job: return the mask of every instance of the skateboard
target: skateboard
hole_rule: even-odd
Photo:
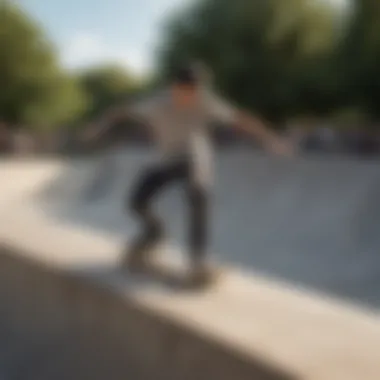
[[[214,285],[220,280],[222,272],[221,268],[213,266],[203,272],[193,273],[190,269],[184,262],[175,257],[167,255],[165,248],[157,248],[148,250],[139,258],[134,258],[129,254],[128,249],[124,251],[122,261],[122,266],[128,273],[146,276],[150,280],[157,282],[172,288],[192,290],[204,289]]]

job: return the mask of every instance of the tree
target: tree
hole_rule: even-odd
[[[360,108],[370,114],[374,119],[378,119],[380,115],[378,104],[378,100],[380,96],[380,73],[379,69],[380,59],[380,27],[378,22],[380,15],[380,5],[378,1],[372,0],[354,0],[352,16],[346,40],[342,47],[339,63],[344,75],[345,105]]]
[[[137,91],[141,87],[141,82],[124,68],[113,64],[108,64],[108,65],[93,67],[84,71],[77,78],[88,95],[90,99],[91,106],[86,114],[86,118],[91,118],[100,113],[108,107],[113,104],[123,100],[124,98]]]
[[[59,64],[53,47],[37,24],[17,6],[8,1],[4,1],[1,5],[0,14],[0,81],[1,85],[0,100],[0,110],[1,118],[12,124],[30,125],[36,127],[44,127],[53,126],[63,123],[68,123],[76,119],[86,106],[85,96],[73,78],[63,71]]]
[[[171,69],[189,57],[196,57],[205,62],[213,70],[215,82],[220,91],[241,105],[257,111],[273,121],[281,121],[304,109],[313,112],[325,111],[328,107],[323,100],[331,89],[327,84],[331,74],[328,69],[329,60],[336,46],[339,34],[336,30],[336,15],[327,3],[307,0],[258,0],[254,1],[238,0],[206,0],[197,2],[194,6],[175,16],[168,24],[166,35],[159,58],[163,75],[167,74]],[[313,85],[318,88],[317,95],[311,96]]]

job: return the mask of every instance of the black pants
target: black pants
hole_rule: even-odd
[[[168,164],[150,168],[143,173],[132,192],[132,196],[130,200],[130,209],[141,219],[143,226],[143,233],[151,242],[155,242],[163,236],[164,230],[162,222],[152,209],[152,203],[156,196],[167,186],[177,181],[182,182],[185,188],[189,205],[189,245],[191,254],[193,259],[202,259],[206,251],[207,237],[207,205],[208,201],[207,191],[202,187],[193,183],[191,174],[192,168],[190,160],[182,159]]]

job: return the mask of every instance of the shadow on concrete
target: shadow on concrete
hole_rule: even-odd
[[[141,288],[142,284],[130,277],[123,276],[117,267],[80,266],[71,271],[52,271],[33,260],[29,261],[20,251],[14,252],[8,247],[0,246],[0,351],[0,374],[5,379],[92,379],[97,380],[146,379],[168,379],[197,378],[203,380],[214,378],[232,379],[295,380],[299,378],[293,370],[276,365],[255,352],[246,355],[245,350],[233,349],[225,341],[192,329],[174,319],[165,317],[158,311],[148,310],[141,304],[130,301],[125,291],[125,286]]]
[[[297,285],[374,307],[380,307],[380,202],[378,196],[380,189],[379,161],[357,160],[335,157],[324,158],[308,157],[289,159],[270,157],[245,149],[219,151],[217,163],[217,177],[213,202],[211,226],[212,232],[211,250],[217,260],[286,280]],[[34,195],[36,200],[54,222],[89,228],[127,239],[136,232],[136,225],[128,213],[124,213],[125,200],[129,190],[140,171],[149,161],[149,155],[145,151],[133,150],[110,153],[97,161],[69,160],[65,171],[51,185],[48,198],[45,189]],[[172,240],[184,246],[186,239],[186,206],[183,200],[181,188],[175,186],[164,193],[157,204],[157,208],[167,222]],[[64,187],[82,179],[83,183],[74,191],[66,191]]]

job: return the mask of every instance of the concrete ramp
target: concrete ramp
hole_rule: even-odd
[[[380,237],[380,203],[377,198],[380,191],[379,161],[363,161],[340,158],[328,158],[304,157],[292,159],[269,157],[249,151],[240,150],[220,152],[217,158],[217,171],[210,226],[212,234],[211,250],[217,260],[286,280],[298,285],[375,307],[380,306],[380,261],[379,257]],[[139,174],[150,160],[149,154],[139,151],[120,151],[99,157],[95,161],[67,161],[60,169],[58,176],[46,182],[30,196],[31,201],[38,203],[52,221],[108,234],[117,238],[128,239],[136,230],[136,223],[125,210],[129,192]],[[157,204],[158,210],[168,224],[169,237],[176,245],[185,246],[187,229],[186,220],[187,212],[184,194],[177,185],[162,194]],[[46,190],[55,187],[57,191],[50,193],[50,197],[46,198]],[[66,188],[77,189],[70,192]]]
[[[60,181],[60,188],[76,179],[86,185],[96,177],[98,165],[92,162],[76,161],[38,163],[4,163],[0,165],[0,183],[8,183],[2,190],[0,208],[0,323],[7,328],[0,329],[0,354],[0,376],[23,379],[122,379],[181,379],[275,380],[375,380],[379,379],[380,323],[378,309],[380,298],[379,242],[376,227],[380,225],[377,198],[379,176],[376,162],[352,162],[340,159],[329,161],[312,158],[284,160],[270,158],[248,152],[225,152],[220,154],[214,209],[213,251],[217,259],[229,264],[223,279],[218,285],[203,292],[178,292],[142,278],[128,276],[119,269],[120,250],[134,229],[133,221],[123,215],[120,205],[147,157],[142,153],[127,152],[116,157],[115,176],[111,176],[109,189],[97,201],[83,202],[82,185],[77,191],[46,195],[46,189]],[[183,239],[184,211],[180,188],[172,188],[157,205],[170,225],[172,234]],[[174,252],[182,257],[187,252]]]

